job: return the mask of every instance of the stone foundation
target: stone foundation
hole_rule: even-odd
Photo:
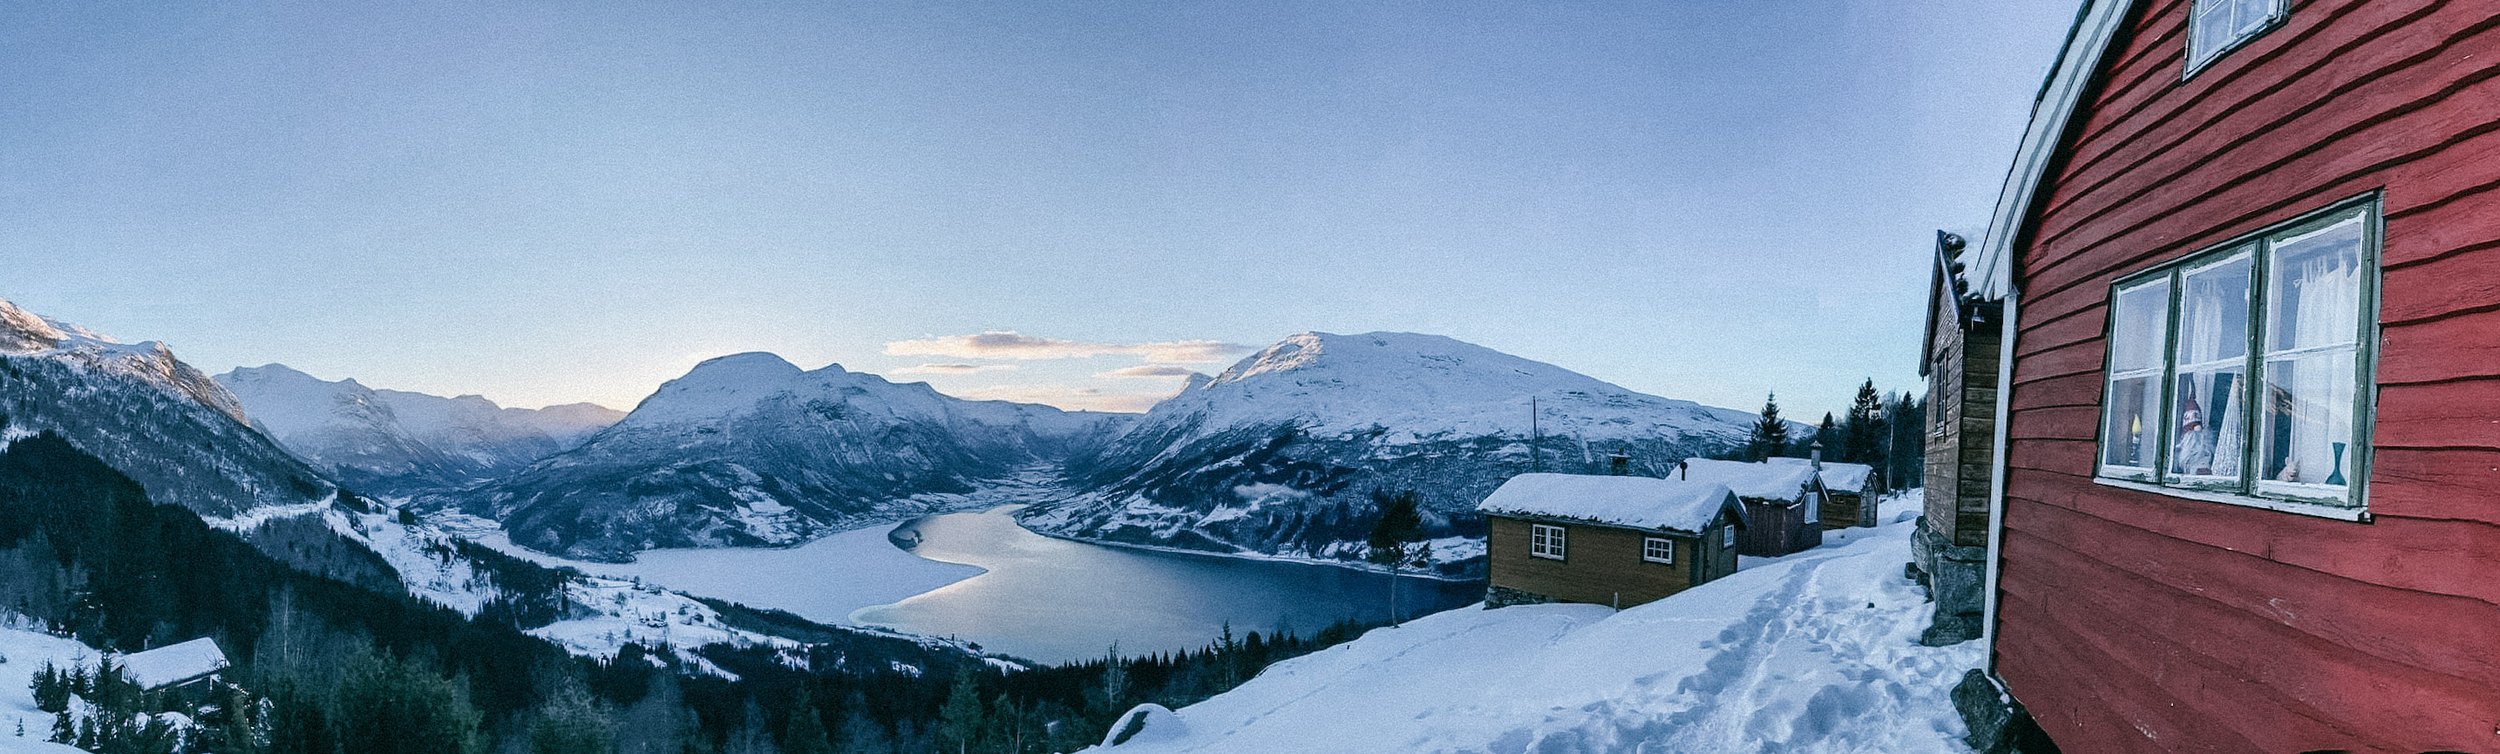
[[[1922,635],[1921,642],[1929,646],[1943,646],[1979,638],[1983,621],[1986,549],[1982,547],[1955,546],[1927,528],[1925,518],[1921,517],[1912,539],[1912,561],[1908,567],[1911,577],[1926,587],[1934,606],[1931,627]]]
[[[1514,605],[1541,604],[1554,602],[1552,598],[1542,595],[1502,586],[1488,586],[1485,603],[1487,609],[1499,608]]]

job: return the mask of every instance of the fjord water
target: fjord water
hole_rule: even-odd
[[[978,643],[988,650],[1046,663],[1100,657],[1115,640],[1125,655],[1201,648],[1217,638],[1228,621],[1237,638],[1252,630],[1269,633],[1281,627],[1306,636],[1338,619],[1386,620],[1387,574],[1340,567],[1106,546],[1040,536],[1018,526],[1007,507],[988,511],[941,514],[913,520],[894,529],[893,538],[922,558],[984,567],[988,572],[893,604],[861,609],[850,620],[924,635],[951,636]],[[1400,611],[1407,618],[1480,602],[1484,585],[1409,577],[1398,580]]]

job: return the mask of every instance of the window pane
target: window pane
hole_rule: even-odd
[[[2363,220],[2356,215],[2325,227],[2275,239],[2272,247],[2267,292],[2269,353],[2353,343],[2357,334],[2361,305],[2363,265]]]
[[[2234,35],[2234,0],[2198,0],[2195,4],[2194,35],[2192,42],[2193,57],[2199,61],[2213,54],[2229,43]]]
[[[2179,375],[2171,420],[2174,435],[2170,465],[2170,472],[2177,475],[2225,477],[2238,480],[2245,446],[2245,419],[2241,396],[2245,386],[2245,365],[2232,365],[2205,371],[2186,371]]]
[[[2155,456],[2159,418],[2155,412],[2159,403],[2160,380],[2158,375],[2115,380],[2112,384],[2107,409],[2107,423],[2103,429],[2104,444],[2102,461],[2104,465],[2142,468],[2152,466]]]
[[[2111,369],[2116,372],[2155,368],[2162,364],[2165,347],[2165,332],[2168,326],[2169,284],[2167,279],[2120,291],[2117,297],[2111,344]]]
[[[2349,483],[2355,402],[2356,351],[2347,347],[2267,360],[2261,477],[2268,481],[2341,486]]]
[[[2246,355],[2248,335],[2248,315],[2253,257],[2243,256],[2217,265],[2188,271],[2183,276],[2176,364],[2196,365],[2225,360],[2243,360]]]
[[[2237,0],[2237,17],[2235,21],[2233,34],[2234,38],[2252,32],[2272,18],[2277,0]]]

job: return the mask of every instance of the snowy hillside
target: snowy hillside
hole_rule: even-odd
[[[750,353],[715,358],[666,384],[617,424],[576,448],[450,500],[467,511],[503,521],[516,544],[581,559],[614,560],[651,548],[791,544],[853,525],[927,512],[926,493],[961,493],[1037,461],[1055,461],[1099,441],[1134,417],[1069,411],[1039,405],[959,399],[939,394],[924,383],[898,383],[831,365],[810,372],[771,354]]]
[[[460,487],[522,468],[532,462],[570,448],[622,417],[623,413],[590,404],[575,404],[538,410],[501,407],[481,396],[440,397],[421,393],[371,389],[354,380],[324,381],[280,364],[238,369],[214,377],[237,397],[253,425],[348,486],[370,493],[392,495]]]
[[[38,743],[53,732],[54,714],[38,709],[32,693],[31,682],[37,671],[47,663],[58,669],[66,669],[76,665],[92,666],[104,654],[73,639],[54,636],[40,631],[19,616],[0,614],[0,752],[17,751],[9,746],[33,744],[23,751],[79,751],[68,747],[46,748]],[[19,730],[25,731],[25,739],[16,738]]]
[[[314,470],[242,423],[240,403],[210,378],[179,360],[160,343],[123,344],[79,328],[40,317],[0,300],[0,433],[0,439],[50,430],[138,481],[156,501],[184,506],[207,516],[234,516],[256,508],[299,505],[327,497],[334,487]]]
[[[1440,336],[1403,333],[1348,335],[1304,333],[1286,339],[1210,378],[1193,378],[1183,392],[1159,404],[1125,432],[1070,465],[1068,477],[1080,494],[1065,503],[1033,507],[1023,515],[1026,525],[1055,534],[1136,543],[1329,559],[1352,557],[1369,525],[1362,518],[1373,490],[1417,492],[1440,534],[1447,534],[1446,515],[1470,509],[1504,479],[1540,464],[1545,471],[1601,472],[1610,453],[1630,454],[1637,469],[1660,476],[1672,460],[1717,451],[1742,442],[1755,415],[1635,392],[1568,370]],[[1530,438],[1542,437],[1532,460]]]
[[[1963,752],[1963,726],[1949,699],[1950,688],[1983,659],[1977,642],[1935,649],[1918,645],[1925,614],[1922,590],[1901,576],[1912,522],[1835,532],[1836,543],[1749,569],[1659,602],[1618,612],[1601,606],[1559,604],[1447,611],[1272,667],[1239,688],[1176,712],[1146,709],[1144,726],[1121,745],[1095,750],[1128,754],[1258,751],[1331,752]]]

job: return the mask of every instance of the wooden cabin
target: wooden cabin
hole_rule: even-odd
[[[228,659],[213,639],[205,637],[125,655],[118,662],[119,673],[144,692],[174,696],[196,704],[211,701],[220,674],[230,666]]]
[[[2500,3],[2417,0],[2090,0],[2047,85],[1972,271],[2004,290],[2011,339],[1993,543],[1998,555],[1989,619],[1992,671],[2065,751],[2500,751],[2500,500],[2490,490],[2500,464],[2500,35]]]
[[[1753,463],[1690,458],[1677,466],[1678,479],[1727,485],[1745,507],[1748,524],[1739,536],[1738,553],[1753,556],[1781,556],[1821,545],[1823,537],[1822,513],[1825,496],[1818,474],[1809,466],[1780,463]]]
[[[1880,475],[1872,465],[1783,457],[1767,459],[1771,463],[1802,464],[1816,469],[1825,494],[1821,515],[1822,527],[1827,530],[1855,527],[1871,527],[1877,525],[1878,504],[1886,489]]]
[[[1976,252],[1977,234],[1937,233],[1921,374],[1928,382],[1922,514],[1912,537],[1912,568],[1933,602],[1932,620],[1921,641],[1938,646],[1980,638],[1984,608],[1983,589],[1992,487],[2004,292],[1971,275],[1965,257]]]
[[[1623,608],[1651,602],[1737,571],[1736,534],[1746,525],[1745,512],[1735,495],[1722,485],[1645,477],[1530,473],[1511,478],[1478,505],[1489,521],[1487,607],[1556,602],[1603,604]]]

